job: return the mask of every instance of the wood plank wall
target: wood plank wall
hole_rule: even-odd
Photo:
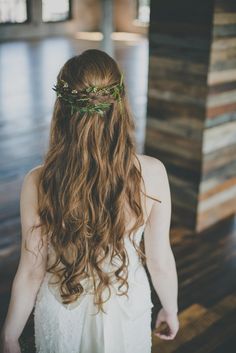
[[[227,216],[236,212],[236,0],[215,0],[211,51],[208,74],[208,95],[206,104],[207,108],[205,123],[205,128],[203,134],[203,149],[202,178],[200,186],[197,225],[198,229],[206,228],[208,226]]]
[[[227,179],[228,170],[222,169],[217,184],[212,184],[211,176],[215,179],[218,174],[212,174],[219,162],[216,151],[212,144],[214,133],[213,126],[209,126],[209,115],[208,105],[212,103],[214,86],[208,87],[208,81],[211,76],[209,70],[213,73],[216,69],[214,55],[211,55],[213,51],[217,29],[214,22],[216,18],[213,13],[218,8],[213,0],[201,0],[197,1],[191,0],[158,0],[151,2],[151,13],[149,33],[149,71],[147,116],[145,153],[160,159],[166,165],[170,183],[172,198],[172,222],[196,230],[201,230],[216,222],[220,217],[210,217],[210,209],[214,214],[215,206],[214,201],[209,204],[211,185],[218,186],[214,189],[217,194],[222,184],[222,179]],[[228,155],[232,149],[222,151],[222,157],[227,156],[229,164],[233,160]],[[224,86],[224,90],[231,91],[226,99],[232,96],[233,86]],[[226,122],[221,120],[222,131],[231,131],[225,126]],[[236,66],[236,62],[231,59],[231,66]],[[218,67],[222,67],[220,62]],[[233,137],[231,132],[231,142]],[[209,170],[209,160],[211,165]],[[229,213],[225,212],[224,216]]]

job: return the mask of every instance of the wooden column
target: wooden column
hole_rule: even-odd
[[[149,69],[147,123],[145,153],[159,158],[166,166],[169,177],[173,203],[172,212],[172,222],[196,231],[200,231],[214,224],[220,220],[236,213],[236,55],[236,3],[232,0],[178,0],[152,0],[149,34]]]

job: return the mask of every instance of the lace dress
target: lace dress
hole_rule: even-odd
[[[36,299],[34,311],[35,343],[37,353],[151,353],[152,338],[151,337],[151,312],[153,305],[151,298],[151,293],[150,286],[146,272],[131,241],[126,236],[125,244],[129,258],[128,276],[129,288],[128,293],[130,297],[115,295],[119,293],[118,284],[114,284],[112,288],[113,292],[110,299],[104,305],[104,309],[106,313],[100,312],[97,315],[97,307],[94,306],[92,294],[89,293],[90,283],[82,283],[86,289],[76,302],[71,304],[65,305],[60,302],[60,298],[57,290],[48,284],[51,274],[47,272],[38,292]],[[143,225],[133,234],[135,241],[139,244],[141,240],[143,230],[145,225]],[[109,268],[110,264],[104,262],[104,268]],[[107,290],[104,297],[107,298],[109,292]]]

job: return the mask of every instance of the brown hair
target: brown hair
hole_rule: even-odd
[[[68,106],[58,97],[55,102],[50,131],[49,149],[46,153],[40,174],[38,189],[39,195],[38,209],[42,230],[42,234],[46,234],[56,254],[55,263],[46,270],[55,274],[59,281],[61,296],[65,304],[75,301],[84,290],[79,281],[92,275],[94,286],[94,298],[99,310],[103,310],[102,293],[105,287],[110,288],[111,276],[102,270],[102,260],[109,256],[109,249],[112,250],[111,259],[114,255],[121,261],[120,265],[113,274],[120,283],[120,287],[127,286],[123,294],[127,294],[129,286],[127,279],[128,258],[124,242],[124,235],[128,233],[125,227],[125,204],[128,204],[136,220],[134,226],[129,230],[128,235],[132,241],[131,234],[144,224],[144,217],[141,205],[141,186],[142,176],[140,163],[135,153],[134,134],[135,127],[124,89],[121,102],[113,101],[111,107],[102,117],[96,113],[91,114],[86,113],[81,115],[77,112],[71,115]],[[116,62],[107,54],[101,50],[90,49],[68,60],[59,72],[57,79],[64,80],[77,90],[85,89],[90,86],[97,86],[101,87],[113,84],[121,79],[121,72]],[[142,262],[145,263],[145,252],[133,242]],[[135,158],[139,165],[139,169],[134,165]],[[63,269],[58,268],[59,264],[63,264]]]

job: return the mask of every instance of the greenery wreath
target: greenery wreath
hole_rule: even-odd
[[[58,99],[61,99],[70,105],[71,109],[71,116],[76,112],[85,113],[97,113],[101,115],[110,107],[112,103],[104,101],[95,103],[93,103],[94,95],[97,99],[99,96],[108,97],[112,97],[115,101],[121,102],[121,94],[124,90],[123,77],[122,73],[121,78],[119,83],[104,87],[90,86],[84,89],[79,91],[69,86],[69,85],[64,79],[59,79],[56,85],[54,85],[53,90],[56,91]]]

